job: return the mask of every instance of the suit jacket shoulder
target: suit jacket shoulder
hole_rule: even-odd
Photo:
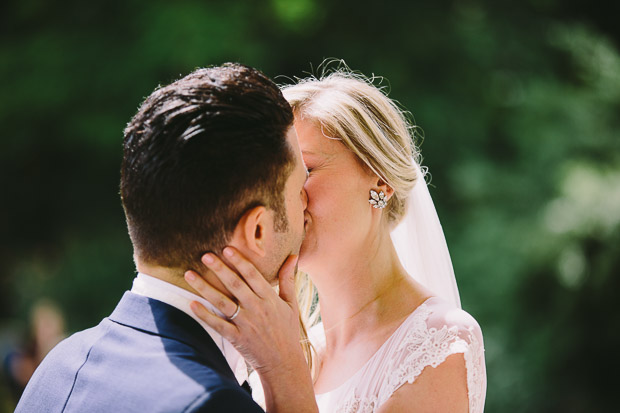
[[[238,384],[224,357],[206,331],[188,315],[164,303],[127,292],[109,318],[104,319],[98,326],[75,334],[58,345],[45,359],[29,383],[15,412],[111,412],[195,412],[236,411],[263,412],[260,408]]]

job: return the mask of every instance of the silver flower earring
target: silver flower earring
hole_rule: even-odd
[[[371,199],[369,199],[369,203],[375,208],[382,209],[386,207],[388,199],[387,200],[385,194],[382,190],[378,193],[375,191],[371,189],[370,192]]]

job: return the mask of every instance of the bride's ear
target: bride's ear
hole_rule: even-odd
[[[263,258],[266,254],[265,241],[267,225],[269,214],[264,206],[258,206],[248,210],[241,218],[238,222],[233,234],[230,244],[235,246],[242,250],[248,250]]]
[[[394,189],[390,186],[381,178],[377,178],[377,180],[375,184],[378,189],[378,190],[383,191],[387,198],[390,199],[394,192]]]

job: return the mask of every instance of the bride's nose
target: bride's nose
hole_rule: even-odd
[[[308,198],[306,190],[304,185],[304,187],[302,190],[302,203],[304,211],[307,209],[308,202]]]

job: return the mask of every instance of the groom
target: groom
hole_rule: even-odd
[[[121,183],[121,194],[138,273],[130,292],[126,292],[111,315],[95,327],[75,334],[54,348],[33,375],[15,412],[263,412],[241,385],[247,377],[247,367],[242,357],[230,344],[195,316],[188,305],[192,301],[199,301],[216,312],[216,308],[195,294],[182,277],[187,268],[203,270],[200,258],[207,251],[220,252],[225,245],[232,245],[253,261],[261,273],[275,280],[282,265],[289,255],[298,253],[303,234],[303,215],[306,203],[303,187],[306,174],[292,122],[293,115],[290,107],[275,84],[257,70],[237,64],[198,70],[167,86],[156,89],[143,103],[125,130]],[[294,384],[283,375],[272,385],[275,390],[294,396]],[[285,405],[273,402],[274,411],[296,411],[293,399]],[[226,290],[214,276],[208,280],[226,294]]]

